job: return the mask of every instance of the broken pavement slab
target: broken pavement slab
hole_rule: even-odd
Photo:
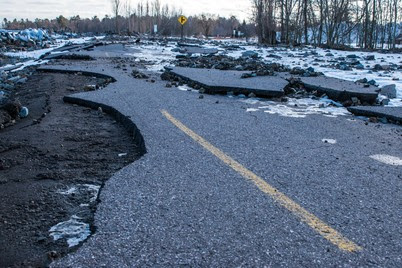
[[[402,107],[393,107],[373,106],[357,106],[353,107],[349,107],[348,110],[352,113],[359,116],[374,117],[384,118],[397,122],[402,123]]]
[[[320,93],[328,95],[332,99],[338,101],[344,101],[349,100],[353,97],[358,98],[361,102],[365,102],[371,104],[375,103],[378,96],[378,88],[373,86],[366,87],[362,83],[357,83],[336,78],[322,76],[320,77],[301,77],[300,80],[304,85],[306,89],[311,91],[315,90]]]
[[[196,54],[214,54],[218,53],[218,49],[214,48],[205,48],[201,47],[185,46],[186,47],[181,47],[179,51],[181,52],[179,53]]]
[[[284,95],[284,88],[289,84],[286,80],[277,76],[258,76],[245,79],[241,78],[242,74],[249,72],[241,71],[225,71],[213,69],[187,68],[181,67],[174,67],[169,71],[174,75],[188,81],[196,83],[205,88],[208,93],[225,93],[232,92],[236,94],[243,94],[247,95],[253,93],[258,96],[267,97],[279,97]]]

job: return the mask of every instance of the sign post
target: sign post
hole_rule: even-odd
[[[184,33],[184,25],[187,21],[188,20],[185,16],[181,15],[182,16],[179,16],[178,20],[181,25],[181,38],[183,41]]]

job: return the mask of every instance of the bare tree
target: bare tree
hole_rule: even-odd
[[[202,14],[198,17],[199,23],[202,29],[203,33],[208,40],[208,38],[215,24],[215,19],[213,15],[204,13],[205,14]]]
[[[118,20],[121,7],[122,2],[120,1],[122,0],[111,0],[112,4],[113,12],[115,16],[115,29],[117,34],[120,34],[119,23],[119,21]]]

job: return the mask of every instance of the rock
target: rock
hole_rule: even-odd
[[[297,75],[303,75],[305,71],[301,68],[299,67],[294,67],[290,72],[290,74]]]
[[[26,83],[27,79],[28,81],[27,77],[24,77],[19,79],[15,82],[21,84]]]
[[[360,100],[356,97],[352,97],[351,100],[354,106],[355,105],[361,105],[361,104]]]
[[[242,79],[254,77],[257,75],[254,74],[253,76],[253,73],[243,73],[241,76]]]
[[[345,101],[341,104],[345,107],[349,107],[353,105],[353,102],[351,100],[347,100]]]
[[[380,105],[384,106],[389,104],[390,100],[387,98],[385,98],[381,100]]]
[[[96,90],[96,85],[87,85],[84,87],[84,91],[92,91]]]
[[[168,83],[164,86],[167,88],[171,88],[172,86],[172,84],[171,83]]]
[[[24,118],[28,116],[29,115],[29,111],[27,107],[23,107],[20,109],[19,116],[20,118]]]
[[[270,55],[265,56],[269,58],[282,59],[282,57],[278,55],[272,54],[268,54]]]
[[[235,70],[240,71],[244,70],[244,67],[242,65],[238,65],[234,67]]]
[[[364,59],[368,61],[375,60],[375,56],[373,55],[369,55],[364,58]]]
[[[331,53],[326,53],[325,56],[331,57],[335,56]]]
[[[397,97],[396,86],[395,84],[390,84],[392,85],[386,85],[379,89],[380,94],[387,96],[389,98],[395,98]]]
[[[386,70],[386,71],[391,69],[391,65],[382,65],[382,70]]]
[[[385,65],[375,64],[374,68],[372,69],[376,71],[386,70],[390,70],[391,68],[391,66],[389,65]]]
[[[349,71],[353,69],[348,65],[346,64],[340,64],[339,67],[340,70]]]
[[[369,81],[365,78],[361,79],[360,79],[355,82],[360,83],[365,84]]]
[[[360,64],[358,64],[354,67],[359,70],[363,70],[364,69],[364,65],[359,63]]]
[[[352,59],[360,58],[358,56],[354,54],[349,54],[351,55],[347,55],[347,58]]]
[[[199,95],[199,99],[204,99],[204,95]]]
[[[242,57],[257,58],[258,58],[259,54],[257,52],[253,51],[246,51],[242,53]]]
[[[251,98],[255,98],[257,96],[253,93],[251,93],[247,95],[249,96],[247,97]]]
[[[368,81],[367,84],[372,85],[374,85],[372,86],[376,85],[376,81],[372,79],[373,80]]]
[[[315,72],[314,68],[310,67],[309,68],[308,66],[307,71],[311,73]]]
[[[132,76],[135,78],[140,79],[148,79],[149,77],[149,76],[137,70],[133,70],[132,72]]]
[[[58,252],[54,251],[51,251],[47,253],[47,256],[49,260],[53,261],[59,258],[60,258],[60,254]]]

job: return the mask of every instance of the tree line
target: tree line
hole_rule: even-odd
[[[279,43],[288,45],[303,44],[311,44],[319,46],[338,47],[345,45],[354,44],[362,48],[372,49],[377,48],[395,48],[397,43],[401,42],[402,18],[402,0],[250,0],[252,9],[249,22],[244,21],[240,22],[235,16],[227,18],[205,13],[189,17],[184,29],[184,35],[189,36],[234,36],[248,37],[256,35],[260,43],[274,45]],[[54,19],[16,20],[9,21],[5,18],[3,24],[6,29],[44,28],[52,32],[93,33],[98,34],[109,33],[129,35],[138,34],[157,34],[163,36],[179,36],[181,32],[181,26],[178,22],[178,17],[183,14],[182,10],[168,4],[162,5],[160,0],[137,1],[127,0],[110,0],[113,12],[112,16],[106,15],[102,18],[81,18],[77,15],[69,18],[61,16]]]
[[[286,44],[312,44],[320,46],[325,45],[331,47],[335,47],[354,43],[362,48],[372,49],[377,48],[395,48],[399,36],[402,28],[402,0],[252,0],[254,20],[257,26],[257,34],[260,42],[273,45],[278,42]]]
[[[170,4],[161,5],[160,0],[142,1],[138,1],[134,4],[129,0],[124,1],[120,0],[111,0],[111,4],[113,12],[113,16],[106,15],[102,18],[95,16],[91,18],[80,18],[79,15],[68,18],[61,15],[54,19],[36,19],[32,21],[27,19],[15,20],[10,20],[4,19],[3,24],[4,28],[12,30],[20,30],[28,28],[42,28],[50,31],[59,33],[63,32],[104,34],[104,33],[115,34],[133,35],[138,34],[147,34],[152,35],[157,34],[163,36],[179,36],[181,33],[181,26],[178,21],[179,16],[183,15],[183,11]],[[255,35],[255,27],[254,23],[241,22],[234,16],[227,18],[211,14],[202,13],[202,14],[188,17],[188,20],[184,27],[184,34],[187,36],[198,36],[202,35],[208,38],[210,36],[235,37],[240,32],[243,37],[247,37]]]

